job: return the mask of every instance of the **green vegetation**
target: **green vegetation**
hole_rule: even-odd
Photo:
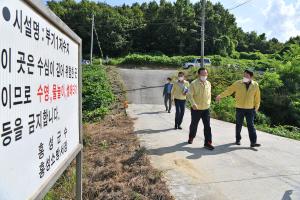
[[[74,192],[74,186],[76,183],[76,173],[75,166],[71,166],[73,167],[69,167],[69,169],[65,171],[55,184],[55,185],[47,194],[44,198],[43,200],[49,200],[64,199],[68,199],[72,198],[73,200],[75,197],[73,190]]]
[[[155,0],[148,3],[135,3],[130,6],[126,5],[113,7],[104,3],[98,3],[91,1],[83,0],[78,3],[74,0],[63,0],[59,1],[49,1],[48,5],[51,9],[57,15],[81,37],[83,41],[83,54],[88,57],[90,46],[90,29],[92,14],[95,16],[95,26],[104,56],[114,57],[127,55],[134,52],[149,53],[162,53],[170,56],[179,55],[198,55],[200,51],[201,16],[202,0],[193,4],[190,0],[177,0],[173,3],[163,0],[158,3]],[[238,26],[234,15],[232,14],[219,3],[214,4],[209,0],[206,5],[206,28],[205,26],[206,40],[205,51],[207,55],[236,56],[237,52],[254,52],[258,51],[264,54],[272,54],[281,50],[285,46],[275,38],[268,40],[265,33],[259,35],[255,31],[246,33]],[[256,53],[247,54],[241,53],[241,58],[252,59],[257,57]],[[96,55],[102,56],[97,40],[93,43]],[[288,43],[298,43],[300,38],[292,38]]]
[[[112,89],[104,67],[96,63],[93,65],[87,65],[83,66],[83,91],[82,95],[83,99],[83,119],[86,123],[86,121],[94,121],[103,118],[109,111],[111,104],[115,101],[115,97],[112,91]]]
[[[182,63],[190,61],[195,58],[197,58],[197,56],[176,56],[172,57],[164,55],[157,55],[139,54],[131,54],[122,58],[112,59],[108,62],[108,64],[115,65],[139,65],[143,66],[144,65],[161,66],[165,66],[172,67],[176,68],[181,66],[183,64]]]
[[[219,55],[209,56],[205,57],[210,58],[213,66],[232,66],[238,68],[251,68],[264,71],[267,70],[273,70],[279,68],[283,61],[272,59],[273,55],[270,55],[258,53],[243,53],[244,57],[241,57],[237,51],[234,58],[230,57],[223,57]],[[180,67],[183,63],[188,62],[196,58],[199,58],[199,56],[192,55],[188,56],[169,56],[161,54],[160,55],[144,54],[130,54],[126,56],[118,58],[111,59],[107,64],[114,65],[125,65],[146,66],[144,65],[151,66],[166,66],[176,68]],[[244,59],[247,57],[249,59]]]
[[[261,112],[259,112],[256,118],[256,123],[259,129],[277,135],[300,140],[300,87],[300,47],[297,45],[291,45],[290,50],[284,53],[282,62],[278,62],[270,59],[270,62],[276,62],[278,65],[268,69],[262,73],[256,73],[256,80],[259,82],[262,94]],[[211,81],[213,89],[212,94],[213,99],[227,87],[235,81],[241,79],[243,72],[243,67],[237,67],[232,65],[224,67],[215,67],[209,68],[209,80]],[[212,116],[215,118],[231,122],[235,122],[235,116],[234,101],[233,97],[229,97],[222,100],[220,104],[213,101],[212,106]],[[196,79],[198,67],[187,70],[187,76],[189,80]]]

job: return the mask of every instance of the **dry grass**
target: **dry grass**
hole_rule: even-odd
[[[109,116],[102,123],[88,124],[84,127],[85,133],[89,141],[84,151],[84,157],[85,161],[84,168],[85,173],[83,181],[84,195],[83,193],[84,199],[154,199],[160,200],[167,199],[173,199],[169,192],[164,180],[161,172],[152,168],[145,149],[140,147],[139,142],[136,136],[133,132],[133,123],[131,119],[123,114],[117,114],[119,115]]]

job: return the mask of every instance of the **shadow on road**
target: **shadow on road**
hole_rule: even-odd
[[[134,132],[137,134],[152,134],[166,132],[173,130],[174,130],[174,128],[170,128],[168,129],[156,130],[150,129],[146,129]]]
[[[195,148],[187,147],[185,146],[189,144],[187,142],[183,142],[173,146],[165,147],[154,149],[148,149],[149,155],[156,155],[160,156],[162,155],[180,151],[184,151],[188,152],[193,155],[186,156],[188,157],[185,158],[190,159],[198,159],[204,156],[214,155],[223,154],[234,151],[239,150],[249,150],[256,151],[258,150],[253,148],[247,147],[239,147],[237,146],[231,147],[236,144],[230,143],[216,146],[214,151],[209,151],[206,149],[202,147],[203,148]]]
[[[141,90],[151,89],[156,88],[161,88],[165,86],[150,86],[148,87],[143,87],[139,88],[131,89],[126,90],[126,92],[136,91]]]
[[[150,115],[155,114],[166,113],[166,111],[158,111],[154,112],[146,112],[136,114],[138,115],[146,115],[146,114]]]

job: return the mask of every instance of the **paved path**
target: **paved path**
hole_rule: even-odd
[[[300,142],[271,135],[266,133],[258,132],[258,141],[264,145],[260,148],[254,149],[249,148],[249,141],[246,128],[243,129],[242,135],[243,137],[241,146],[236,146],[232,143],[234,140],[234,132],[235,128],[234,124],[216,120],[211,121],[213,136],[213,140],[216,147],[215,151],[209,151],[203,148],[203,124],[200,122],[198,133],[193,145],[188,145],[186,141],[188,137],[188,129],[190,121],[190,113],[187,109],[184,119],[183,126],[183,130],[173,130],[174,120],[174,108],[171,114],[164,112],[164,105],[158,105],[135,102],[134,98],[128,110],[128,114],[135,119],[135,131],[144,146],[148,149],[153,166],[164,171],[172,194],[179,200],[221,200],[225,199],[232,200],[287,200],[291,199],[296,200],[300,200]],[[134,82],[135,77],[133,75],[130,80]],[[125,80],[127,85],[131,83]]]
[[[121,75],[126,84],[127,88],[127,95],[130,103],[147,104],[162,104],[163,102],[162,93],[164,83],[165,84],[167,77],[171,76],[177,71],[173,70],[148,70],[126,69],[120,69]]]

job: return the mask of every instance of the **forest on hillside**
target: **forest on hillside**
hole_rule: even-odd
[[[143,53],[162,53],[168,55],[200,55],[201,21],[201,17],[202,1],[194,4],[187,0],[178,0],[174,3],[162,0],[158,4],[155,0],[147,3],[117,6],[113,7],[107,4],[84,0],[78,3],[74,0],[69,0],[55,1],[53,0],[48,2],[48,6],[54,12],[78,34],[83,39],[83,51],[84,55],[88,55],[90,50],[91,24],[93,14],[95,18],[95,27],[98,39],[94,40],[95,54],[101,56],[98,44],[99,40],[104,56],[114,57],[136,52]],[[214,4],[207,0],[206,6],[205,49],[206,54],[211,55],[217,54],[224,56],[232,55],[235,51],[242,52],[253,52],[258,51],[265,54],[272,54],[281,50],[286,44],[295,43],[299,43],[300,37],[292,38],[285,44],[281,43],[275,37],[267,41],[266,34],[258,34],[254,31],[250,32],[245,32],[237,25],[235,16],[232,14],[219,3]]]

